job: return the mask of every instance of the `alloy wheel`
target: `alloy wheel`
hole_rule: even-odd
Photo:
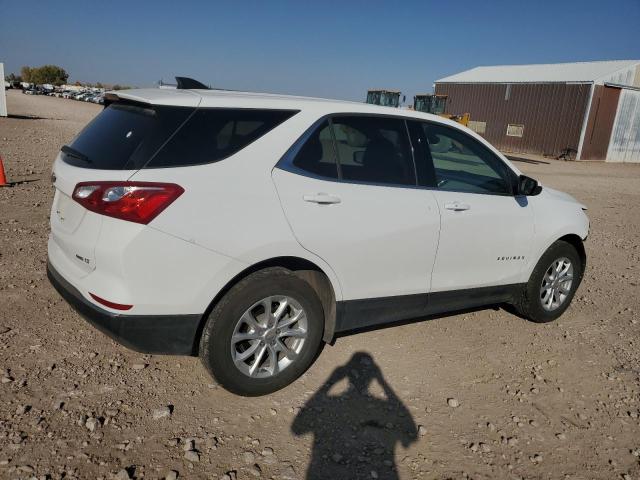
[[[540,299],[542,307],[547,311],[554,311],[563,305],[571,291],[574,278],[574,270],[572,262],[567,257],[562,257],[555,260],[547,269],[543,277],[540,290]]]
[[[262,299],[247,309],[237,322],[230,341],[231,353],[234,364],[241,372],[250,377],[257,378],[266,378],[276,375],[291,365],[299,356],[307,339],[308,325],[306,313],[298,301],[291,297],[280,295],[274,295]]]

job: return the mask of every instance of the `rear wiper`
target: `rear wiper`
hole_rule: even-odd
[[[67,145],[64,145],[61,149],[61,151],[67,155],[78,159],[87,163],[92,163],[88,156],[82,153]]]

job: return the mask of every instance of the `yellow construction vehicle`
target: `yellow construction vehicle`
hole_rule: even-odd
[[[438,115],[449,119],[450,119],[459,123],[465,126],[468,126],[470,119],[470,115],[469,113],[465,113],[461,115],[456,115],[443,113]]]
[[[381,89],[371,89],[367,91],[366,103],[384,106],[388,106],[398,108],[400,105],[400,97],[401,93],[400,91]],[[403,99],[404,102],[404,96]]]
[[[444,114],[446,107],[447,95],[425,94],[417,94],[414,98],[414,102],[413,106],[414,110],[434,114]]]
[[[446,113],[446,104],[448,97],[447,95],[427,94],[419,94],[414,97],[414,102],[413,106],[414,110],[438,115],[453,120],[466,126],[468,126],[470,115],[468,112],[461,115],[457,115]]]

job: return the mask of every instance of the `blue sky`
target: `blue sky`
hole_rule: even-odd
[[[436,79],[479,65],[558,62],[640,58],[640,0],[526,1],[348,1],[190,2],[185,0],[163,1],[120,1],[98,2],[66,0],[59,2],[0,0],[0,61],[5,61],[5,72],[18,72],[22,65],[37,66],[48,63],[62,65],[74,80],[148,86],[162,78],[170,82],[175,75],[190,76],[223,88],[278,92],[357,100],[363,100],[368,87],[382,87],[402,90],[409,97],[418,92],[430,92]]]

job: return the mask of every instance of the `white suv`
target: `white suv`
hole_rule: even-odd
[[[554,320],[566,310],[583,276],[589,223],[584,207],[569,195],[544,187],[525,176],[483,138],[454,122],[428,114],[356,103],[276,95],[181,88],[175,89],[141,89],[107,94],[104,109],[57,158],[52,171],[56,191],[51,214],[48,274],[57,291],[88,321],[129,348],[148,353],[199,355],[214,378],[229,390],[242,395],[260,395],[280,389],[293,381],[310,366],[323,342],[331,342],[337,333],[374,325],[487,305],[511,304],[519,314],[538,323]]]

